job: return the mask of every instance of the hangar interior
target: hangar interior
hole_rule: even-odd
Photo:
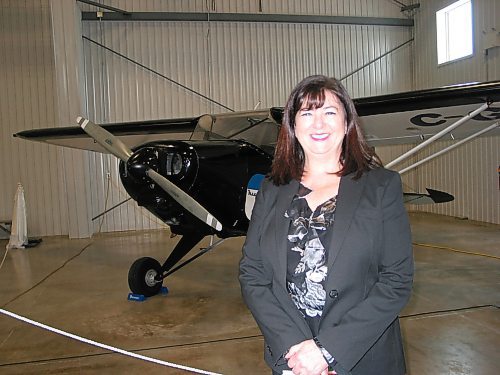
[[[1,307],[87,338],[157,358],[224,374],[267,373],[261,356],[262,337],[241,299],[236,274],[242,239],[233,239],[174,275],[168,282],[171,294],[135,304],[126,300],[128,267],[138,256],[155,256],[161,260],[177,240],[169,238],[168,227],[131,200],[96,221],[91,218],[128,198],[120,183],[117,160],[113,156],[63,148],[12,138],[13,133],[29,129],[76,125],[75,118],[82,114],[97,123],[106,123],[182,117],[283,105],[289,92],[299,80],[312,73],[338,77],[355,98],[425,89],[463,83],[500,80],[500,47],[494,44],[499,31],[500,6],[496,0],[473,1],[473,55],[453,62],[437,64],[435,12],[454,2],[450,0],[423,1],[405,0],[274,1],[268,0],[191,0],[187,1],[99,0],[102,5],[127,11],[140,17],[132,21],[124,14],[83,1],[49,0],[3,0],[0,5],[0,130],[1,134],[0,219],[10,220],[18,181],[24,186],[29,236],[42,237],[44,242],[32,249],[14,249],[7,253],[0,273]],[[454,194],[455,201],[438,205],[408,206],[412,224],[417,271],[412,300],[402,314],[409,373],[494,374],[498,367],[495,350],[500,342],[498,329],[500,214],[499,180],[500,138],[497,133],[481,137],[421,166],[402,176],[405,187],[418,192],[430,187]],[[0,371],[7,373],[86,373],[157,370],[158,366],[117,355],[0,316]],[[376,148],[385,163],[410,149],[410,145]],[[401,165],[409,165],[453,143],[444,139]],[[107,21],[99,12],[117,13],[117,20]],[[2,236],[0,240],[3,249],[9,236]],[[167,373],[186,373],[169,367]]]

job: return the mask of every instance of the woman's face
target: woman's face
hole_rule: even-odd
[[[339,158],[343,139],[345,135],[346,129],[345,111],[342,104],[333,93],[329,91],[325,91],[325,101],[322,107],[309,109],[306,101],[297,113],[295,117],[295,135],[304,150],[307,160],[313,157],[328,157]]]

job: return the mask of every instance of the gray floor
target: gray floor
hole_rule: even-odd
[[[166,283],[170,291],[169,296],[156,296],[144,302],[128,302],[127,274],[130,264],[138,257],[151,256],[161,259],[177,240],[169,238],[169,232],[155,231],[100,235],[90,240],[70,240],[59,237],[48,237],[36,248],[10,251],[0,272],[0,306],[4,309],[71,333],[109,345],[173,363],[224,374],[269,374],[262,358],[262,338],[251,316],[242,303],[237,278],[237,267],[243,238],[231,239],[172,276]],[[416,276],[412,299],[401,315],[409,374],[460,374],[491,375],[499,373],[500,321],[500,226],[480,224],[436,215],[411,213],[411,220],[415,246]],[[0,374],[56,374],[146,373],[186,374],[191,372],[169,368],[116,354],[38,328],[0,314]],[[0,253],[2,257],[6,242],[0,240]]]

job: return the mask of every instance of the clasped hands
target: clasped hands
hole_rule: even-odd
[[[335,371],[328,372],[328,364],[326,361],[317,345],[315,344],[314,340],[310,339],[302,342],[291,347],[285,357],[288,365],[294,375],[336,375]]]

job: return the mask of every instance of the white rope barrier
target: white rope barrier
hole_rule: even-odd
[[[201,374],[212,375],[223,375],[221,374],[207,371],[185,366],[172,363],[160,360],[142,355],[127,351],[114,347],[91,340],[81,337],[35,321],[0,308],[0,313],[35,326],[73,339],[114,352],[135,358],[161,365]]]

